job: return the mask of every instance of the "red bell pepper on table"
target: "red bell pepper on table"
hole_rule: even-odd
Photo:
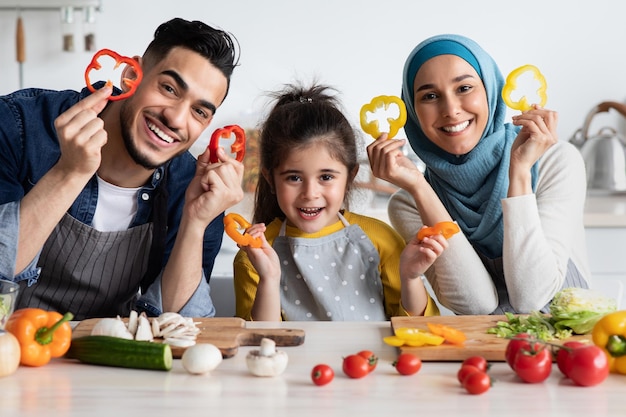
[[[115,59],[114,69],[118,68],[120,65],[125,64],[132,67],[137,77],[137,79],[123,78],[123,82],[129,89],[121,94],[109,97],[109,100],[115,101],[124,99],[134,94],[143,77],[143,73],[138,61],[130,57],[120,55],[116,52],[109,49],[102,49],[96,53],[87,67],[85,73],[85,79],[88,89],[92,92],[96,91],[90,80],[90,72],[100,70],[102,67],[98,59],[103,56],[109,56]],[[108,79],[107,84],[111,85],[113,83]]]

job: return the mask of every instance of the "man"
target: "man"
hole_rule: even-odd
[[[109,101],[112,89],[100,82],[96,93],[32,89],[22,90],[0,98],[0,233],[0,276],[21,283],[17,308],[34,307],[73,313],[78,321],[90,317],[127,316],[132,309],[157,315],[165,311],[174,311],[189,317],[209,317],[215,314],[209,291],[208,280],[223,237],[223,211],[243,199],[241,184],[244,166],[218,149],[218,163],[210,164],[208,150],[196,159],[187,151],[210,123],[215,112],[227,95],[232,72],[237,63],[236,43],[231,35],[196,21],[192,22],[176,18],[159,26],[152,41],[142,57],[135,57],[143,72],[143,78],[134,94],[125,100]],[[137,79],[137,71],[129,65],[123,70],[122,78]]]

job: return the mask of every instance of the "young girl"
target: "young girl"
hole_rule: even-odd
[[[557,139],[557,112],[537,106],[513,117],[513,123],[505,123],[506,107],[501,95],[504,79],[493,59],[474,41],[459,35],[439,35],[421,42],[409,55],[404,68],[402,93],[408,115],[405,132],[414,151],[427,167],[424,176],[402,152],[403,140],[386,140],[385,134],[367,148],[371,166],[375,175],[404,189],[392,196],[388,209],[392,225],[408,240],[422,225],[455,219],[463,232],[425,274],[442,305],[459,314],[479,314],[528,313],[534,310],[546,311],[555,293],[565,287],[587,287],[589,276],[583,223],[586,177],[581,153],[571,144]]]
[[[253,225],[246,232],[263,240],[260,248],[242,247],[234,259],[236,315],[248,320],[267,321],[292,320],[385,320],[398,315],[437,315],[438,309],[424,287],[421,276],[447,246],[446,240],[440,235],[418,242],[412,239],[406,246],[401,236],[384,222],[346,211],[350,188],[358,169],[356,137],[352,127],[338,108],[338,103],[326,86],[316,85],[307,89],[290,85],[275,95],[276,103],[261,129],[260,142],[260,173],[257,186]]]

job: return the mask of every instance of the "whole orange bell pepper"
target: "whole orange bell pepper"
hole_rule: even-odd
[[[4,329],[11,333],[17,338],[20,346],[21,355],[20,364],[35,367],[47,364],[52,358],[61,357],[67,352],[70,346],[72,331],[69,321],[73,319],[73,313],[61,314],[57,312],[44,310],[36,308],[24,308],[15,311],[9,318]]]

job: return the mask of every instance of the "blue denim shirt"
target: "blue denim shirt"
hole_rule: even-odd
[[[54,91],[38,89],[25,89],[0,97],[0,183],[0,277],[17,282],[27,279],[30,286],[38,279],[40,270],[37,266],[39,254],[26,269],[14,275],[19,229],[19,204],[21,200],[58,160],[61,154],[53,122],[58,116],[91,92],[85,88],[80,93],[75,91]],[[169,193],[167,219],[167,235],[161,273],[170,256],[177,234],[183,210],[185,191],[195,172],[196,159],[187,151],[155,171],[150,181],[138,193],[138,211],[130,227],[147,223],[150,219],[154,192],[167,168],[167,189]],[[203,266],[204,276],[194,294],[179,313],[186,317],[211,317],[216,314],[210,295],[209,280],[215,259],[221,246],[223,234],[223,213],[206,228],[204,239]],[[88,225],[92,224],[98,196],[95,175],[82,191],[68,211],[74,218]],[[137,302],[137,308],[153,315],[162,313],[160,273],[154,282]]]

